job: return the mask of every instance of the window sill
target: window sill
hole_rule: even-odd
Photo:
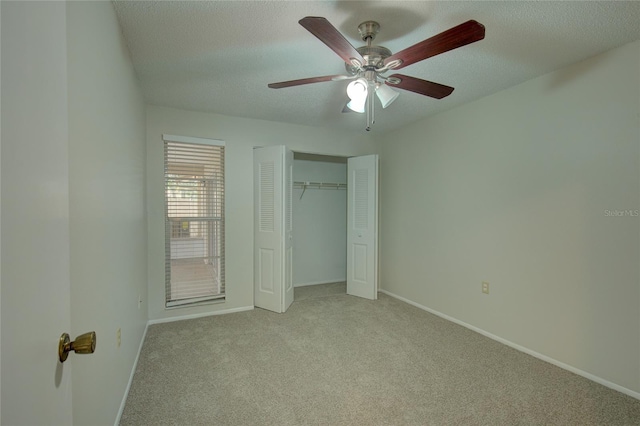
[[[192,307],[208,305],[223,304],[227,299],[223,296],[215,299],[198,300],[191,302],[192,301],[176,302],[172,302],[175,303],[169,306],[165,305],[165,310],[174,310],[176,309]]]

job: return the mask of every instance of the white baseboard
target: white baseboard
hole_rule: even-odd
[[[147,322],[144,330],[134,362],[131,370],[130,375],[118,413],[115,421],[114,426],[118,426],[120,423],[121,417],[123,413],[132,382],[137,366],[143,344],[145,340],[148,328],[149,323]]]
[[[181,316],[176,316],[151,320],[147,321],[149,325],[178,321],[199,318],[210,316],[227,314],[245,311],[253,310],[255,306],[247,306],[243,307],[233,308],[210,312],[206,312],[202,313],[185,315]]]
[[[301,287],[315,285],[327,284],[343,282],[346,282],[346,277],[342,277],[336,279],[330,280],[326,280],[311,282],[300,283],[294,284],[294,288]]]
[[[637,399],[640,400],[640,393],[629,389],[584,371],[577,368],[554,359],[490,333],[477,327],[471,325],[442,313],[385,290],[379,289],[380,292],[447,320],[462,326],[489,338],[532,356],[588,379],[612,389]]]

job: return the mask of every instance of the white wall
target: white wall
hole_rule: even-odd
[[[295,286],[346,281],[347,190],[307,188],[303,195],[303,189],[294,189],[292,202],[293,214],[293,282]],[[293,171],[293,181],[340,183],[347,183],[347,164],[320,161],[294,160]]]
[[[286,145],[294,151],[347,156],[374,153],[374,145],[363,132],[348,133],[335,130],[294,125],[152,106],[147,107],[147,182],[149,318],[155,320],[166,318],[205,314],[253,306],[253,147],[276,145]],[[222,303],[193,307],[186,307],[167,310],[164,306],[164,259],[163,178],[163,133],[224,140],[226,144],[225,157],[226,205],[226,301]]]
[[[1,239],[2,253],[2,308],[1,423],[11,425],[72,424],[72,363],[60,364],[56,355],[59,336],[70,328],[68,147],[68,129],[66,59],[65,4],[60,2],[1,2],[2,20],[1,58],[2,62],[2,168],[2,235]]]
[[[111,2],[67,2],[67,19],[69,108],[69,170],[71,265],[71,337],[94,329],[97,334],[96,353],[90,356],[73,356],[73,424],[114,424],[145,329],[147,318],[146,304],[147,294],[145,180],[146,140],[145,104]],[[117,348],[116,331],[121,328],[122,344]],[[138,308],[138,296],[145,302]]]
[[[1,175],[2,177],[1,168],[1,141],[2,143],[1,130],[0,133],[0,236],[2,232],[1,229],[1,210],[2,212],[1,203]],[[1,310],[1,290],[2,286],[1,281],[2,276],[1,269],[1,260],[0,262],[0,331],[1,329],[1,317],[2,319]],[[1,44],[1,33],[2,9],[0,6],[0,46]],[[0,420],[1,422],[2,416],[2,399],[0,396]],[[1,365],[1,352],[2,354],[1,345],[1,337],[0,340],[0,367]],[[0,100],[2,97],[2,86],[0,83]],[[2,394],[2,382],[0,379],[0,395]],[[0,81],[2,76],[1,69],[1,58],[0,61]],[[1,110],[1,101],[0,104],[0,117],[2,117]],[[1,251],[1,243],[0,246],[0,259],[2,258]],[[0,120],[0,128],[1,126],[1,118]]]
[[[381,160],[381,287],[386,290],[631,391],[640,392],[640,280],[638,262],[640,255],[640,219],[636,216],[608,217],[605,210],[640,210],[640,42],[636,42],[417,123],[395,134],[393,145],[380,138]],[[482,280],[490,281],[490,295],[481,294]]]

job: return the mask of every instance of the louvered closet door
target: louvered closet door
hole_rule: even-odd
[[[348,201],[347,206],[348,212],[347,237],[347,293],[353,295],[373,300],[377,299],[377,286],[378,258],[377,235],[378,222],[377,218],[378,208],[378,156],[373,154],[368,156],[348,158]]]
[[[291,281],[291,232],[285,232],[291,229],[291,202],[286,202],[293,191],[285,189],[292,179],[286,176],[291,173],[291,167],[286,167],[287,163],[292,166],[292,154],[283,146],[254,148],[254,306],[277,312],[284,312],[293,300],[293,287]]]
[[[285,186],[284,197],[285,212],[284,231],[284,268],[285,272],[284,277],[283,308],[282,311],[285,312],[292,303],[294,299],[294,289],[292,281],[292,267],[293,261],[292,257],[293,249],[292,243],[293,237],[292,197],[293,191],[293,152],[289,150],[285,149],[284,162],[284,182]]]

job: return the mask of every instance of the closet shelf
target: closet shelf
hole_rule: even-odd
[[[334,189],[338,190],[343,189],[347,189],[347,183],[336,183],[320,182],[298,181],[294,181],[293,187],[297,189],[303,189],[300,198],[301,199],[305,192],[307,188],[314,189]]]

